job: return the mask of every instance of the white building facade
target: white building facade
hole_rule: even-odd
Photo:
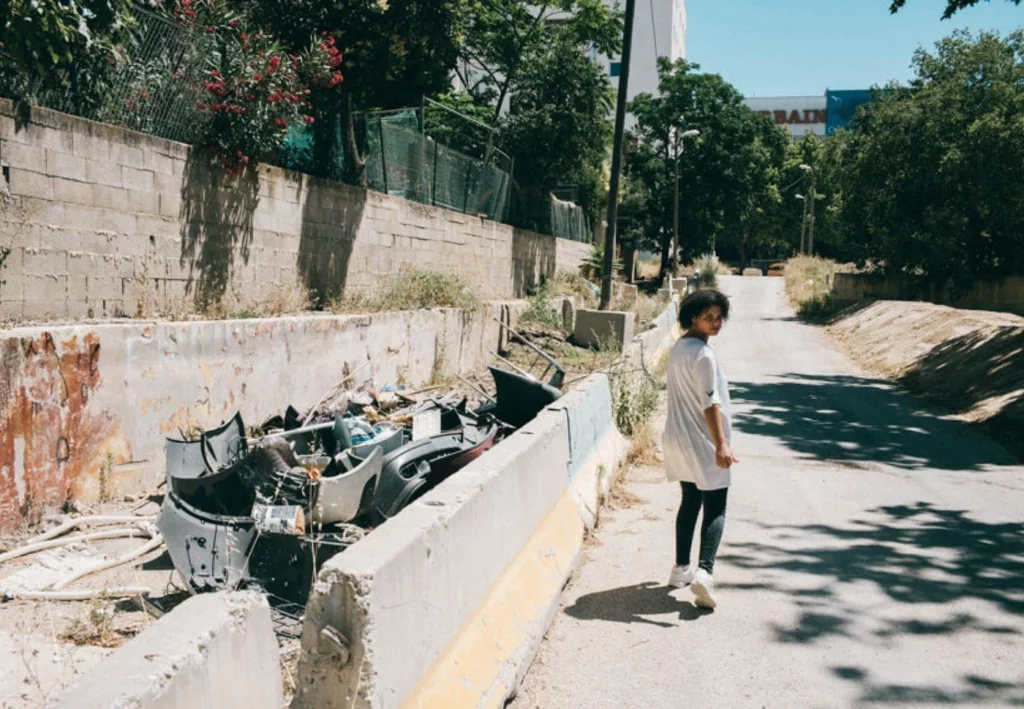
[[[658,94],[657,59],[662,56],[674,61],[686,58],[686,43],[687,17],[685,0],[636,0],[633,31],[631,64],[627,96],[630,101],[641,93]],[[596,57],[609,72],[613,86],[617,89],[621,68],[621,57]],[[606,0],[606,4],[622,9],[622,3],[615,0]]]

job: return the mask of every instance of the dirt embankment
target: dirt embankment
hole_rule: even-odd
[[[842,316],[829,327],[830,334],[845,343],[850,353],[860,364],[950,408],[965,420],[983,427],[1018,456],[1024,458],[1024,387],[1024,318],[1012,314],[965,310],[918,302],[879,301]]]

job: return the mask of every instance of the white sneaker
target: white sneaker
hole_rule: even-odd
[[[714,596],[714,585],[712,576],[702,569],[698,568],[693,577],[691,585],[691,589],[695,597],[695,604],[699,607],[713,609],[717,606],[717,602]]]
[[[695,572],[694,567],[688,565],[686,566],[676,565],[672,569],[668,583],[671,587],[682,588],[688,585],[693,581]]]

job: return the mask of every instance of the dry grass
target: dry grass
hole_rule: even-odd
[[[592,308],[597,306],[598,300],[584,277],[578,273],[564,271],[557,274],[555,278],[547,284],[549,295],[553,297],[560,296],[572,296],[580,307]]]
[[[837,273],[856,271],[852,264],[841,264],[835,261],[818,257],[800,256],[787,261],[785,273],[786,290],[791,302],[801,317],[816,319],[827,317],[833,313],[830,283],[832,277]]]
[[[656,434],[649,421],[633,434],[631,449],[627,455],[628,464],[634,466],[653,466],[662,463]]]
[[[348,294],[331,305],[330,311],[336,313],[364,313],[428,309],[433,308],[456,308],[471,312],[477,312],[483,303],[467,283],[457,276],[412,268],[404,268],[400,274],[385,279],[374,292],[359,292]]]
[[[127,633],[114,627],[115,612],[112,606],[107,607],[97,602],[92,604],[85,617],[76,619],[70,623],[59,638],[75,645],[85,645],[109,648],[116,648],[132,637],[133,633]]]

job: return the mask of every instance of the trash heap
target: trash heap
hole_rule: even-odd
[[[167,490],[157,522],[174,567],[194,592],[255,587],[284,602],[303,603],[320,566],[483,454],[561,396],[562,368],[555,363],[552,379],[547,384],[525,373],[490,367],[496,391],[480,405],[473,407],[456,393],[416,400],[388,387],[378,391],[370,387],[330,394],[304,415],[293,407],[248,431],[239,413],[218,427],[187,439],[166,439]]]

